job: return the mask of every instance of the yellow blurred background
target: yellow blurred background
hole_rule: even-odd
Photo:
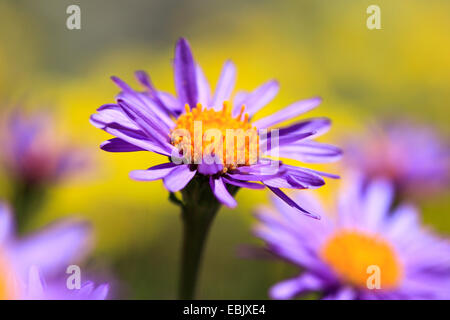
[[[231,58],[238,67],[238,88],[250,90],[270,78],[277,78],[281,84],[279,96],[257,116],[262,117],[294,101],[318,95],[323,98],[322,106],[305,116],[327,116],[333,120],[333,129],[320,140],[339,144],[344,136],[356,135],[380,117],[409,118],[434,127],[445,137],[449,137],[448,114],[450,95],[450,1],[392,0],[375,2],[381,9],[381,30],[368,30],[366,8],[375,1],[300,1],[292,0],[274,1],[234,0],[224,1],[54,0],[2,0],[0,5],[0,104],[3,109],[20,104],[31,110],[43,108],[52,110],[58,120],[58,129],[68,135],[73,143],[88,148],[93,163],[89,169],[53,188],[46,204],[35,216],[34,227],[42,226],[60,217],[77,214],[93,222],[96,238],[95,252],[88,264],[91,269],[110,274],[117,279],[116,297],[158,299],[175,298],[181,226],[178,208],[168,202],[168,195],[161,182],[137,182],[128,178],[128,171],[147,168],[161,161],[161,157],[145,152],[114,154],[101,151],[97,146],[109,136],[89,124],[89,116],[102,104],[113,102],[118,90],[108,77],[117,75],[138,89],[133,74],[135,70],[147,70],[158,89],[174,92],[172,63],[174,43],[182,35],[190,41],[194,54],[214,88],[224,60]],[[295,269],[278,262],[239,259],[236,254],[239,244],[260,243],[251,236],[252,208],[268,200],[267,192],[240,190],[237,196],[239,205],[236,210],[221,209],[211,231],[200,281],[199,298],[216,299],[267,298],[267,289],[278,280],[295,273]],[[444,233],[450,233],[449,192],[421,203],[425,221]],[[81,7],[81,30],[68,30],[66,8],[73,3]],[[330,181],[319,193],[328,201],[332,200],[339,182]],[[1,180],[0,197],[7,199],[9,195],[8,184]],[[340,165],[323,165],[320,169],[336,173],[341,173]]]

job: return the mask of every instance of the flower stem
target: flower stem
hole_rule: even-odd
[[[203,252],[210,227],[216,214],[219,210],[221,206],[211,191],[208,181],[205,177],[195,177],[181,192],[184,201],[177,200],[172,193],[170,199],[181,207],[182,211],[183,229],[183,240],[181,256],[181,266],[178,299],[191,300],[195,298],[198,277],[202,259]],[[229,191],[235,193],[238,188]]]
[[[183,226],[183,239],[181,263],[180,277],[179,298],[182,299],[194,299],[199,271],[203,252],[209,229],[216,213],[211,210],[211,212],[197,212],[191,208],[189,209],[184,209],[182,214],[184,223]]]
[[[16,182],[14,186],[11,202],[16,216],[17,227],[20,234],[26,232],[30,224],[30,221],[33,217],[33,213],[37,212],[43,203],[46,195],[46,190],[44,186],[40,186],[33,184],[20,182]]]

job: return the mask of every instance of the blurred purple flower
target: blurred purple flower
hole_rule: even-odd
[[[340,198],[338,212],[335,217],[324,214],[322,221],[312,221],[306,219],[278,200],[274,199],[275,210],[271,208],[261,208],[257,216],[261,222],[255,230],[256,234],[266,242],[270,250],[280,257],[302,268],[305,272],[294,278],[280,282],[270,289],[270,296],[275,299],[289,299],[308,292],[319,292],[324,299],[450,299],[450,244],[448,240],[440,238],[421,226],[418,214],[413,207],[404,204],[392,209],[393,189],[389,183],[379,180],[371,183],[364,189],[362,179],[350,180],[350,186],[344,190]],[[310,209],[323,212],[316,200],[299,194],[297,200],[303,203]],[[379,287],[375,287],[378,280]]]
[[[383,178],[391,180],[400,194],[417,196],[434,192],[443,187],[448,187],[450,180],[449,172],[450,166],[450,146],[441,141],[435,132],[430,128],[412,125],[402,122],[388,122],[378,128],[368,133],[364,138],[352,139],[346,149],[346,154],[344,158],[350,166],[363,172],[369,179],[378,178]]]
[[[65,273],[68,266],[76,262],[87,253],[89,246],[89,228],[86,223],[71,221],[60,222],[38,233],[23,239],[17,239],[14,234],[14,226],[13,215],[5,204],[0,203],[0,299],[105,299],[109,289],[108,284],[102,284],[96,288],[92,282],[87,281],[82,284],[80,289],[67,290],[66,283],[67,276]]]
[[[117,97],[117,104],[103,104],[91,118],[92,124],[116,137],[101,144],[103,150],[113,152],[151,151],[170,157],[174,154],[179,154],[171,134],[176,130],[181,129],[192,130],[193,121],[203,121],[203,128],[216,128],[224,133],[227,129],[257,130],[271,128],[278,124],[291,119],[320,105],[321,99],[317,98],[296,102],[272,115],[260,119],[250,124],[251,117],[270,102],[278,94],[279,84],[274,80],[268,81],[252,92],[238,92],[234,98],[232,109],[228,105],[236,80],[236,68],[230,60],[225,63],[215,91],[213,94],[201,68],[195,61],[188,43],[185,39],[180,39],[175,48],[174,66],[176,97],[168,93],[156,90],[147,74],[142,71],[136,72],[137,80],[145,87],[145,92],[137,92],[117,77],[112,78],[122,91]],[[241,187],[257,189],[268,188],[287,203],[306,214],[311,215],[284,194],[279,188],[307,189],[317,188],[325,184],[323,176],[336,178],[336,176],[296,166],[285,165],[277,161],[260,157],[254,162],[247,160],[243,166],[235,163],[215,162],[211,164],[192,162],[180,164],[169,162],[152,167],[147,170],[136,170],[131,172],[131,178],[142,181],[150,181],[162,179],[167,189],[171,192],[181,191],[196,176],[206,177],[211,189],[218,201],[230,207],[238,205],[226,186],[237,188]],[[312,139],[327,132],[330,127],[330,120],[323,118],[312,118],[279,129],[279,157],[292,159],[304,162],[329,162],[338,159],[341,152],[337,147],[316,142]],[[265,142],[270,142],[271,132],[264,138],[248,143],[247,150],[250,144],[259,146]],[[269,143],[265,155],[274,147]]]
[[[27,117],[21,110],[16,110],[11,114],[5,116],[3,129],[0,133],[0,140],[2,143],[2,152],[0,161],[6,169],[6,173],[16,180],[23,184],[38,185],[43,185],[56,182],[62,179],[85,165],[86,159],[84,155],[72,145],[61,143],[61,136],[55,132],[50,115],[46,113],[37,113]]]

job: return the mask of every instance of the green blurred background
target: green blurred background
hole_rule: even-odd
[[[33,226],[37,228],[66,215],[77,214],[91,221],[95,227],[96,247],[87,267],[96,272],[117,278],[114,288],[116,298],[175,299],[180,243],[181,222],[177,208],[167,200],[167,193],[161,182],[136,182],[128,178],[129,170],[144,169],[159,162],[159,156],[148,153],[113,154],[100,151],[97,146],[109,136],[90,125],[88,119],[99,105],[113,101],[118,90],[108,78],[115,74],[134,85],[133,71],[147,70],[158,88],[173,92],[171,61],[175,42],[181,35],[189,39],[195,55],[214,87],[224,60],[231,58],[238,66],[238,88],[251,89],[273,77],[281,82],[280,95],[257,116],[263,116],[299,99],[320,95],[324,100],[323,105],[307,116],[328,116],[334,121],[333,129],[322,140],[339,144],[343,136],[356,135],[379,117],[393,116],[410,118],[435,127],[445,136],[449,136],[448,104],[450,100],[450,2],[434,0],[357,1],[353,0],[284,1],[244,0],[213,1],[199,0],[184,1],[166,0],[155,1],[133,0],[1,0],[0,5],[0,97],[2,108],[21,103],[31,109],[50,108],[57,116],[59,129],[69,135],[74,143],[85,146],[91,153],[93,164],[90,169],[52,189],[46,205],[36,213]],[[295,273],[295,268],[279,262],[237,258],[238,247],[243,244],[260,244],[251,234],[253,207],[267,202],[268,193],[241,189],[237,197],[239,204],[236,210],[222,209],[213,226],[208,243],[200,281],[199,298],[214,299],[266,299],[269,286]],[[449,192],[421,203],[425,221],[444,233],[450,233]],[[81,6],[81,30],[68,30],[66,9],[71,3]],[[381,30],[368,30],[366,9],[372,3],[381,7]],[[330,181],[319,193],[330,204],[339,182]],[[4,179],[0,181],[0,197],[8,199],[10,191]],[[342,172],[337,164],[319,167],[337,173]]]

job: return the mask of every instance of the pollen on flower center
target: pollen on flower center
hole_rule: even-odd
[[[18,296],[18,291],[15,273],[13,271],[6,258],[2,253],[0,247],[0,300],[7,300],[16,299]]]
[[[185,106],[186,112],[180,116],[175,122],[176,126],[171,132],[171,138],[172,144],[182,150],[185,157],[189,158],[192,163],[209,163],[205,160],[205,156],[211,155],[214,159],[214,163],[222,164],[224,172],[239,166],[250,165],[256,163],[258,159],[259,145],[259,138],[257,130],[249,121],[249,115],[244,113],[245,108],[243,105],[240,112],[235,118],[232,114],[232,111],[227,102],[224,102],[222,110],[217,111],[212,108],[208,109],[199,104],[191,110],[188,105]]]
[[[321,253],[322,259],[331,266],[331,267],[342,280],[355,286],[367,288],[367,280],[372,273],[367,273],[368,266],[375,266],[379,267],[380,273],[380,287],[385,289],[394,287],[399,283],[402,273],[402,267],[395,252],[389,243],[378,236],[350,230],[345,230],[339,232],[330,238],[322,248]]]

